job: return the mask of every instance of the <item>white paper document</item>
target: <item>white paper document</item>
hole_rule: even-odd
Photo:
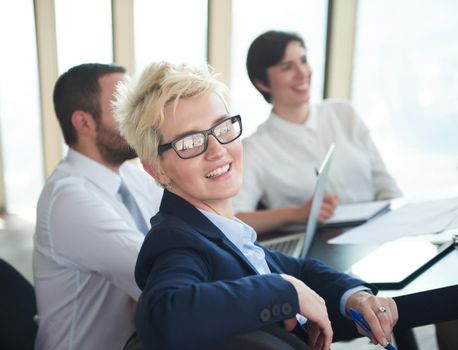
[[[376,218],[362,225],[348,231],[328,241],[331,244],[363,244],[372,245],[379,244],[403,237],[407,236],[436,233],[441,232],[449,226],[458,216],[458,197],[414,203],[410,203]]]
[[[447,228],[448,229],[458,229],[458,214],[455,218],[450,224]]]
[[[377,215],[388,210],[390,203],[389,201],[377,201],[373,202],[358,203],[346,204],[339,204],[335,210],[334,214],[322,224],[326,225],[353,224],[363,223],[371,219]]]

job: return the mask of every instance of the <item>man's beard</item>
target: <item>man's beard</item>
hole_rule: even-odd
[[[97,131],[96,144],[98,149],[101,154],[102,158],[109,164],[117,166],[121,165],[124,161],[136,158],[137,155],[134,149],[130,147],[123,137],[116,131],[112,130],[107,127],[100,121],[97,126]]]

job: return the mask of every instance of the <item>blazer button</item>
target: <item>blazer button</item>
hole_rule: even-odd
[[[275,318],[276,317],[280,315],[280,306],[278,304],[274,304],[271,309],[272,314]]]
[[[271,313],[269,309],[266,308],[262,310],[260,314],[260,319],[264,322],[266,322],[270,320],[271,318]]]
[[[290,315],[292,311],[292,307],[290,303],[284,303],[283,305],[282,303],[281,311],[283,314],[284,315]]]

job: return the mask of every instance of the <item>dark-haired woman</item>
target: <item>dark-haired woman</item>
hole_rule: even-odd
[[[327,192],[335,195],[325,197],[321,215],[322,220],[331,214],[337,203],[363,202],[395,198],[401,194],[396,182],[388,172],[367,128],[349,103],[341,100],[328,100],[315,104],[310,104],[310,94],[312,73],[303,39],[294,33],[275,31],[269,31],[256,38],[250,47],[247,59],[247,69],[251,81],[267,102],[272,104],[272,112],[267,121],[261,125],[255,133],[244,140],[244,181],[241,191],[234,200],[234,206],[239,218],[250,224],[259,233],[276,229],[286,225],[304,223],[307,219],[316,176],[315,171],[321,162],[331,143],[336,143],[336,150],[327,183]],[[256,210],[260,202],[267,210]]]

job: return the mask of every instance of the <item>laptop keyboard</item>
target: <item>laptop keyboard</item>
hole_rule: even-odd
[[[279,251],[287,255],[292,255],[296,248],[300,240],[300,238],[296,238],[288,240],[273,242],[264,244],[264,246],[271,250],[274,250]]]

